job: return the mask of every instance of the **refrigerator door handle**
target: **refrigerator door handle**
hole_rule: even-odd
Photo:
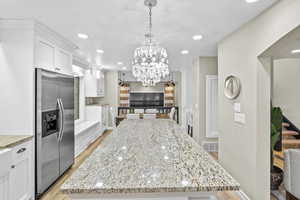
[[[60,99],[58,98],[57,97],[57,102],[59,110],[59,121],[60,119],[59,130],[57,138],[59,142],[60,141],[60,137],[62,133],[63,129],[63,111],[61,105]]]
[[[59,141],[61,141],[63,136],[64,130],[64,108],[61,98],[59,100],[60,104],[61,114],[61,132],[59,136]]]

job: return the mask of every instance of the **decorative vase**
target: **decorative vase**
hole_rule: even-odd
[[[283,181],[283,170],[275,166],[273,166],[273,168],[271,172],[271,190],[278,190],[279,188],[279,187]]]

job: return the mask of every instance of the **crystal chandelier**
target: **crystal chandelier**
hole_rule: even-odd
[[[145,0],[144,4],[149,8],[149,33],[145,35],[145,41],[143,45],[135,49],[134,54],[133,63],[132,69],[134,77],[139,81],[141,81],[144,86],[153,86],[162,80],[160,79],[165,77],[169,74],[168,63],[168,57],[167,52],[165,48],[161,47],[154,41],[152,33],[152,8],[157,5],[157,0]]]

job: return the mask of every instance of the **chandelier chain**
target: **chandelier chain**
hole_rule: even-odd
[[[161,79],[166,77],[169,73],[168,62],[168,55],[166,49],[158,45],[158,43],[154,41],[152,33],[152,9],[156,4],[156,0],[145,0],[145,4],[149,9],[149,32],[145,36],[145,40],[144,44],[139,47],[135,49],[132,64],[132,72],[134,76],[137,80],[142,82],[144,86],[153,86],[161,81]]]
[[[149,37],[151,43],[152,41],[152,7],[150,4],[149,9]]]

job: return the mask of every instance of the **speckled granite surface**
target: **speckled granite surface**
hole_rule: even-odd
[[[157,119],[155,120],[125,120],[102,143],[66,182],[62,185],[61,190],[64,194],[89,193],[105,194],[114,193],[140,193],[163,192],[202,192],[232,190],[239,190],[239,185],[222,167],[185,133],[175,122],[170,120]]]
[[[31,139],[34,136],[30,135],[0,135],[0,149],[3,148],[7,148],[12,147],[27,141]]]

